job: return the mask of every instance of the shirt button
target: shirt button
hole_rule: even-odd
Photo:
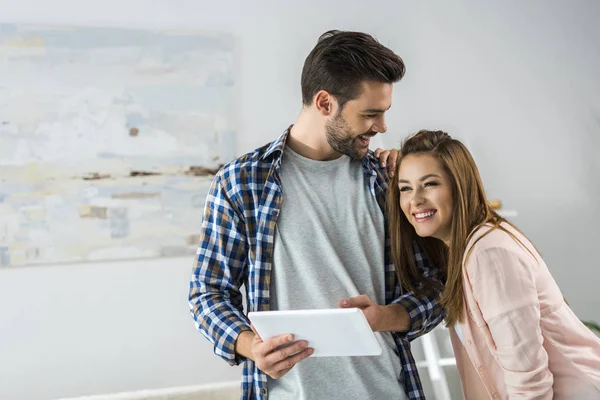
[[[492,396],[494,399],[498,399],[500,397],[498,393],[494,392]]]
[[[481,364],[478,368],[478,369],[480,373],[484,373],[485,371],[483,364],[482,366]]]
[[[269,304],[269,299],[265,298],[261,299],[262,304]]]
[[[474,343],[470,340],[467,341],[467,342],[469,346],[472,346],[473,344]]]
[[[261,389],[261,394],[264,396],[268,395],[267,394],[267,390],[268,389],[265,388]]]

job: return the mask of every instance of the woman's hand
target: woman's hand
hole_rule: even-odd
[[[374,152],[375,157],[378,158],[381,167],[384,168],[387,166],[389,176],[393,177],[396,170],[396,163],[400,153],[398,149],[385,150],[378,147]]]

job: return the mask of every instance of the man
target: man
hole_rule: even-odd
[[[408,342],[430,330],[444,318],[436,297],[422,298],[403,292],[390,257],[384,214],[388,175],[368,148],[371,137],[386,130],[384,114],[391,106],[393,85],[403,77],[406,68],[400,58],[369,35],[357,32],[330,31],[322,35],[306,59],[301,78],[303,107],[297,121],[275,141],[237,159],[222,168],[215,178],[207,198],[197,259],[190,286],[190,307],[199,330],[214,346],[215,353],[233,365],[243,362],[242,399],[416,399],[425,398]],[[310,343],[293,341],[291,334],[264,341],[253,331],[244,313],[240,288],[246,286],[247,311],[360,307],[377,335],[383,350],[380,357],[307,358],[312,352]],[[415,260],[426,276],[438,277],[439,271],[429,264],[419,250]]]

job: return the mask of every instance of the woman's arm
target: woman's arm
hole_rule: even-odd
[[[467,268],[475,299],[487,324],[495,345],[492,351],[504,371],[505,383],[510,399],[553,399],[553,377],[548,367],[548,356],[543,346],[543,340],[540,323],[540,306],[534,278],[538,265],[525,251],[521,254],[516,250],[512,250],[502,247],[494,247],[472,252]]]

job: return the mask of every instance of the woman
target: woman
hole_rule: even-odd
[[[487,202],[478,170],[469,152],[463,144],[441,131],[421,131],[404,142],[389,193],[388,203],[392,252],[400,280],[406,289],[427,294],[437,289],[435,283],[426,277],[420,276],[414,262],[412,244],[416,239],[426,251],[431,260],[446,266],[446,284],[440,297],[446,311],[446,323],[449,328],[465,399],[600,399],[600,339],[584,326],[568,306],[538,251],[522,233],[491,209]],[[411,282],[421,282],[417,288]]]

